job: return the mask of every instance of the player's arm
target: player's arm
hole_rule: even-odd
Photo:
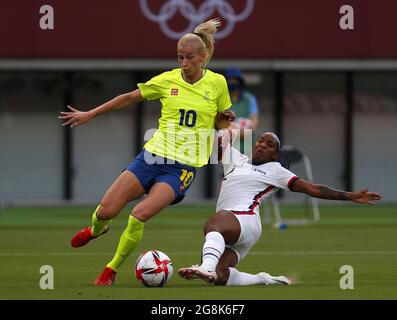
[[[233,143],[237,136],[238,128],[233,122],[230,122],[228,127],[225,129],[218,131],[218,138],[217,136],[218,142],[217,144],[218,148],[218,161],[221,161],[225,152],[226,148],[227,148]]]
[[[66,120],[62,125],[69,125],[72,127],[84,124],[93,118],[97,116],[114,110],[119,109],[124,107],[144,100],[141,94],[140,89],[136,89],[136,90],[120,95],[105,103],[95,108],[88,111],[81,111],[69,106],[67,107],[71,110],[68,112],[61,112],[59,118]]]
[[[311,183],[307,181],[300,179],[296,179],[290,187],[290,190],[296,192],[304,193],[317,198],[332,200],[347,200],[358,203],[363,204],[375,204],[374,200],[375,201],[379,200],[383,197],[379,193],[373,192],[369,192],[368,189],[363,189],[359,191],[355,192],[351,192],[343,191],[336,190],[324,185],[320,185]]]

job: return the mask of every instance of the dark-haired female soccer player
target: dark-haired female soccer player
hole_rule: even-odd
[[[117,271],[141,240],[145,223],[167,206],[181,201],[195,177],[196,168],[205,165],[208,161],[212,146],[214,128],[226,128],[234,118],[232,112],[226,110],[230,107],[231,103],[225,78],[205,68],[214,51],[214,35],[220,23],[216,18],[198,25],[194,31],[181,37],[177,45],[177,52],[180,68],[160,74],[147,82],[138,84],[138,89],[119,96],[106,103],[86,112],[70,108],[72,112],[62,112],[61,118],[67,120],[64,124],[72,127],[84,124],[96,116],[144,100],[160,99],[162,106],[159,129],[145,145],[143,150],[109,188],[92,216],[92,225],[83,229],[75,234],[71,241],[72,247],[80,247],[108,231],[110,223],[129,202],[147,193],[147,197],[136,205],[129,216],[128,225],[121,236],[117,250],[113,258],[106,266],[95,282],[96,285],[110,285],[114,283]]]
[[[202,265],[183,268],[178,271],[179,275],[187,280],[199,278],[213,284],[222,285],[290,284],[292,280],[285,276],[273,276],[263,271],[255,275],[238,271],[235,267],[237,263],[243,259],[259,238],[262,230],[259,207],[263,200],[281,188],[295,192],[305,193],[313,197],[334,200],[347,200],[362,204],[372,204],[382,198],[380,194],[365,189],[355,192],[338,191],[323,185],[313,184],[299,178],[276,162],[280,146],[280,141],[274,133],[268,132],[260,135],[255,144],[252,157],[252,163],[249,163],[248,157],[242,154],[232,147],[225,141],[222,161],[224,169],[224,177],[217,205],[217,213],[207,221],[204,228],[205,241],[202,252]],[[225,134],[224,139],[228,140],[229,134]]]

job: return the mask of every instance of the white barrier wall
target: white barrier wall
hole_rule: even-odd
[[[397,189],[396,185],[397,177],[396,161],[397,157],[397,92],[396,87],[397,73],[357,73],[355,77],[355,90],[354,139],[353,144],[354,148],[353,167],[354,188],[359,189],[364,187],[368,187],[372,190],[380,192],[383,196],[383,201],[388,202],[393,201],[397,201]]]
[[[52,200],[61,200],[62,196],[62,129],[57,118],[62,102],[62,88],[57,82],[61,75],[56,73],[50,74],[18,72],[14,73],[0,73],[0,202],[36,202]]]
[[[62,196],[62,144],[61,129],[54,114],[32,113],[9,113],[1,112],[0,119],[0,201],[8,202],[10,201],[23,202],[57,200],[61,200]]]
[[[285,73],[284,84],[285,91],[284,100],[284,122],[283,126],[284,134],[282,143],[293,146],[307,155],[310,160],[315,182],[328,185],[338,189],[343,188],[344,162],[345,117],[346,107],[344,96],[344,75],[339,73],[309,73],[297,72],[295,73]],[[290,169],[305,178],[305,171],[302,164],[292,165]],[[302,199],[302,195],[285,191],[285,199],[290,201]]]
[[[84,126],[73,128],[74,138],[73,158],[74,164],[73,191],[75,201],[91,201],[96,202],[100,200],[108,188],[130,162],[134,156],[135,147],[134,136],[134,107],[132,106],[96,117]],[[120,94],[134,90],[134,82],[130,73],[94,73],[88,72],[76,74],[76,78],[82,79],[83,84],[76,89],[74,97],[76,106],[84,110],[88,110],[105,102]]]

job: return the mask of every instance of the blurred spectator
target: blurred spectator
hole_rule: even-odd
[[[234,111],[236,118],[235,123],[240,129],[240,140],[235,141],[235,147],[241,151],[239,152],[246,153],[249,157],[252,151],[251,148],[244,150],[244,138],[248,138],[247,130],[243,129],[251,129],[253,138],[254,138],[255,131],[258,125],[258,108],[257,101],[254,95],[246,90],[245,85],[245,81],[240,70],[237,68],[233,68],[226,70],[225,75],[227,82],[232,103],[232,106],[230,110]]]

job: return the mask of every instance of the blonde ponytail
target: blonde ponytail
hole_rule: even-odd
[[[214,36],[217,30],[221,23],[219,18],[215,18],[207,21],[199,25],[195,28],[193,33],[189,33],[182,36],[178,43],[178,46],[194,45],[200,51],[205,51],[206,57],[204,63],[205,67],[207,65],[213,55],[214,51],[214,44],[215,40]]]
[[[217,18],[216,19],[212,19],[205,22],[201,24],[194,29],[194,33],[200,36],[205,45],[207,53],[205,64],[207,64],[211,58],[214,52],[214,46],[215,40],[214,36],[218,28],[221,24],[220,20],[221,19]]]

